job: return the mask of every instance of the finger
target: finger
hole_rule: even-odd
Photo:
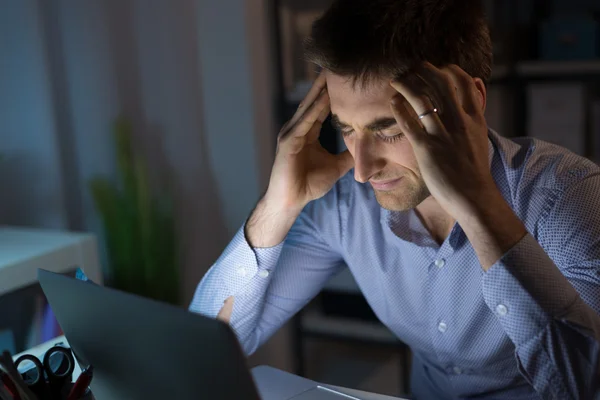
[[[278,148],[283,148],[289,154],[299,154],[307,144],[315,143],[319,137],[323,122],[326,118],[330,110],[329,99],[326,89],[306,112],[299,121],[286,132],[280,133],[278,140]]]
[[[228,324],[229,324],[231,316],[233,309],[234,297],[230,296],[224,301],[224,305],[223,306],[219,312],[216,318]]]
[[[418,88],[414,81],[410,81],[406,79],[402,79],[391,82],[392,87],[401,94],[406,101],[413,109],[416,115],[423,115],[429,113],[418,120],[429,134],[441,134],[445,133],[445,128],[437,112],[431,112],[432,110],[437,109],[432,103],[430,97],[425,94],[423,90]]]
[[[314,124],[312,128],[309,131],[306,136],[306,142],[307,144],[311,144],[316,143],[319,139],[321,131],[322,125],[320,124]]]
[[[330,104],[328,103],[322,111],[317,120],[319,123],[313,125],[313,126],[307,134],[307,143],[311,144],[316,142],[320,136],[322,125],[327,118],[330,112]]]
[[[320,96],[306,111],[293,127],[291,127],[289,135],[294,136],[303,136],[307,134],[316,123],[321,126],[326,117],[327,113],[329,113],[329,96],[327,91],[325,90]]]
[[[318,117],[318,120],[322,123],[325,121],[330,113],[331,109],[330,106],[330,102],[328,101],[326,105],[321,112]],[[327,95],[328,97],[328,92]]]
[[[286,123],[278,135],[279,142],[291,136],[300,135],[304,135],[308,133],[311,127],[305,124],[301,125],[306,118],[310,118],[313,122],[319,120],[321,112],[325,113],[325,109],[329,113],[329,99],[327,91],[324,89],[316,100],[300,119],[293,124],[291,120]]]
[[[404,134],[411,143],[417,143],[424,139],[427,135],[427,132],[421,123],[420,123],[411,107],[401,94],[397,94],[392,100],[390,105],[393,115]]]
[[[452,80],[457,90],[458,98],[462,107],[466,113],[473,116],[482,114],[482,110],[479,103],[477,88],[472,77],[469,75],[457,65],[452,64],[442,69]]]
[[[463,114],[462,106],[458,97],[457,90],[454,83],[448,74],[435,67],[430,63],[426,62],[417,70],[417,74],[422,78],[425,83],[430,85],[436,93],[436,101],[440,101],[444,112],[439,114],[444,125],[450,128],[460,125],[459,120]]]
[[[322,71],[317,78],[313,84],[313,85],[303,100],[298,107],[295,113],[290,120],[290,125],[294,125],[302,116],[306,111],[319,97],[322,91],[326,86],[326,82],[325,73],[326,72]]]

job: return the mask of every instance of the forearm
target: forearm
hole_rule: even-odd
[[[262,307],[272,276],[272,272],[276,267],[281,251],[282,245],[267,249],[254,249],[250,247],[245,237],[243,227],[238,232],[221,256],[209,270],[198,285],[193,299],[188,310],[213,318],[217,317],[227,322],[231,319],[233,328],[245,349],[248,341],[254,333],[254,326],[262,313]],[[238,321],[234,318],[241,312],[244,316],[243,320]]]
[[[569,272],[581,278],[570,281],[554,263],[533,236],[527,234],[482,276],[482,293],[486,303],[514,345],[520,369],[542,397],[568,399],[589,398],[588,393],[596,393],[598,386],[591,383],[599,381],[600,316],[581,297],[573,285],[575,282],[583,293],[594,293],[598,289],[594,281],[583,279],[583,269],[574,268]]]
[[[538,226],[536,231],[540,241],[529,234],[519,219],[505,201],[491,191],[482,194],[477,204],[457,219],[472,245],[485,272],[482,279],[482,294],[488,306],[515,345],[519,365],[524,375],[543,397],[572,398],[586,398],[591,393],[596,393],[599,370],[600,316],[590,305],[597,305],[597,296],[589,294],[597,293],[598,283],[593,274],[589,275],[589,271],[596,273],[598,262],[595,254],[590,254],[587,247],[574,246],[568,241],[575,238],[579,244],[594,243],[597,237],[596,230],[588,232],[583,223],[564,219],[569,213],[562,210],[563,203],[571,207],[574,202],[568,198],[563,199],[551,215],[541,218],[548,223]],[[550,258],[542,244],[555,251]],[[587,303],[582,300],[580,293],[586,294]],[[560,260],[560,269],[554,260]],[[591,218],[595,213],[588,212]],[[577,236],[570,234],[577,231]]]
[[[524,225],[498,191],[494,190],[482,191],[479,198],[457,215],[457,221],[465,233],[474,249],[483,270],[487,272],[501,257],[524,237],[527,232]]]
[[[247,221],[245,233],[247,239],[251,247],[256,248],[266,248],[273,247],[283,242],[288,233],[301,212],[303,208],[285,208],[275,199],[271,199],[267,193],[259,202]]]
[[[336,193],[332,192],[318,203],[313,202],[306,207],[283,238],[272,241],[279,242],[275,247],[259,248],[250,245],[248,237],[244,233],[245,229],[241,229],[219,259],[202,280],[195,294],[190,310],[213,317],[218,317],[230,323],[247,354],[251,353],[281,326],[310,299],[318,293],[328,279],[344,265],[341,256],[332,250],[328,242],[325,242],[319,232],[321,224],[330,226],[337,223],[332,217],[331,204],[337,201]],[[260,213],[260,205],[256,208]]]
[[[282,243],[294,223],[298,217],[300,211],[296,209],[285,209],[275,202],[264,196],[259,202],[253,211],[244,227],[244,235],[246,240],[251,247],[258,249],[272,248]],[[235,296],[231,295],[224,300],[216,317],[226,323],[230,323],[235,301]]]

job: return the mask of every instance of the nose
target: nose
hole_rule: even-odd
[[[355,180],[361,183],[365,183],[384,168],[385,164],[385,160],[380,156],[376,150],[376,144],[372,138],[367,136],[361,138],[355,137],[354,142],[353,155],[355,163]]]

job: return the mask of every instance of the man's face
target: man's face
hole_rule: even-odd
[[[390,85],[388,80],[374,81],[365,88],[360,85],[353,86],[348,78],[326,72],[327,86],[331,102],[332,122],[343,135],[345,143],[355,162],[355,179],[362,183],[369,182],[373,188],[378,202],[384,208],[395,211],[401,211],[414,208],[430,195],[421,174],[411,145],[396,122],[390,108],[390,102],[397,93]]]

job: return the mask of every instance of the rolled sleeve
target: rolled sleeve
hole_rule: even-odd
[[[600,187],[600,177],[595,174],[572,184],[563,190],[545,195],[547,212],[540,217],[535,226],[536,238],[529,234],[525,236],[482,276],[482,294],[486,303],[514,344],[519,370],[543,398],[576,399],[598,398],[600,394],[600,285],[600,217],[597,194]]]
[[[483,296],[487,305],[497,316],[499,321],[512,341],[518,346],[522,345],[540,334],[554,318],[559,318],[567,312],[578,300],[578,294],[571,284],[554,264],[536,240],[528,233],[495,264],[484,275],[482,285]]]
[[[245,224],[236,234],[219,259],[207,273],[198,286],[188,310],[212,317],[216,316],[222,307],[225,300],[229,297],[238,295],[249,290],[261,290],[269,281],[265,279],[256,279],[261,270],[272,271],[275,267],[284,244],[269,248],[252,249],[245,236]]]

